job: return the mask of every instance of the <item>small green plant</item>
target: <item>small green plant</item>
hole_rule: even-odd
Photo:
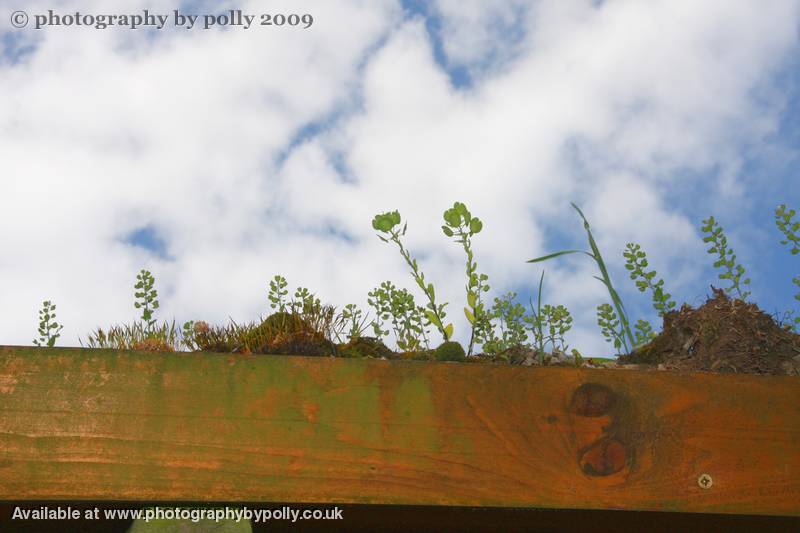
[[[94,332],[89,334],[87,342],[89,348],[104,348],[122,350],[132,350],[173,351],[182,344],[180,333],[175,327],[174,319],[171,324],[166,322],[161,326],[157,326],[157,322],[153,317],[154,311],[159,308],[158,294],[154,287],[155,279],[148,270],[142,269],[137,275],[137,282],[134,287],[135,291],[134,295],[136,300],[134,304],[136,309],[142,309],[140,320],[131,325],[116,326],[109,328],[108,333],[99,328]]]
[[[442,228],[445,235],[454,238],[457,243],[461,244],[467,256],[466,267],[467,282],[466,292],[468,307],[463,308],[465,315],[472,327],[467,353],[471,355],[475,343],[491,337],[491,315],[485,311],[483,302],[481,297],[483,292],[487,292],[490,288],[487,282],[488,276],[484,274],[478,274],[470,239],[482,230],[483,225],[480,219],[472,215],[463,203],[455,202],[452,208],[445,211],[443,217],[446,223]]]
[[[375,309],[376,317],[371,323],[375,337],[379,339],[389,334],[390,330],[385,330],[383,325],[384,321],[389,320],[392,313],[391,294],[395,289],[394,285],[389,281],[385,281],[378,287],[368,293],[368,304]]]
[[[572,327],[573,320],[567,308],[562,305],[554,306],[547,304],[541,308],[540,322],[544,326],[546,326],[546,332],[545,343],[549,342],[554,349],[566,352],[568,346],[566,345],[564,336]]]
[[[384,321],[391,320],[398,347],[404,351],[414,351],[419,349],[424,345],[428,349],[428,341],[426,327],[430,322],[425,320],[425,309],[416,305],[412,294],[406,289],[397,289],[390,281],[385,281],[379,287],[368,293],[368,302],[376,311],[376,318],[372,323],[376,337],[380,338],[389,334],[389,330],[383,330]]]
[[[41,347],[53,347],[60,334],[63,327],[55,321],[56,317],[56,305],[51,303],[51,301],[43,301],[42,308],[39,312],[39,323],[38,332],[40,336],[38,340],[33,341],[34,345]]]
[[[408,224],[404,224],[401,231],[398,226],[401,222],[401,217],[398,211],[393,211],[380,214],[375,216],[372,222],[373,229],[389,236],[378,235],[379,239],[387,243],[391,241],[397,244],[402,256],[411,269],[412,277],[421,289],[428,299],[425,311],[426,317],[440,332],[446,342],[453,336],[453,323],[444,325],[444,319],[446,315],[444,308],[448,303],[437,305],[435,301],[435,291],[432,283],[425,283],[424,275],[419,269],[416,259],[412,259],[409,252],[405,248],[400,240],[401,236],[405,235]]]
[[[633,333],[630,326],[630,322],[621,299],[612,284],[608,271],[592,234],[590,226],[586,218],[580,209],[575,203],[571,203],[572,207],[577,211],[583,221],[584,227],[587,234],[591,252],[580,250],[564,250],[526,261],[530,263],[541,262],[564,255],[576,253],[582,253],[593,259],[597,265],[602,277],[595,276],[595,278],[603,283],[606,287],[613,302],[620,325],[622,335],[620,338],[621,346],[625,348],[626,354],[636,344]]]
[[[187,350],[191,351],[195,350],[198,346],[195,337],[195,321],[188,321],[183,324],[181,334],[181,341],[183,345]]]
[[[736,264],[736,256],[733,249],[729,248],[727,240],[722,227],[718,223],[712,215],[708,219],[703,221],[703,225],[701,231],[707,235],[703,239],[703,243],[710,243],[711,247],[706,251],[710,254],[716,254],[718,258],[714,263],[714,267],[722,269],[724,271],[717,276],[722,280],[727,280],[732,284],[724,290],[729,294],[736,294],[740,300],[746,300],[751,293],[743,290],[743,286],[750,285],[750,278],[741,279],[745,273],[744,267],[740,264]]]
[[[630,278],[635,281],[636,286],[640,292],[644,292],[649,289],[651,291],[653,307],[661,317],[666,313],[675,308],[676,303],[671,300],[671,294],[664,292],[664,282],[663,278],[653,282],[657,274],[656,270],[647,271],[648,263],[646,254],[638,244],[628,243],[625,251],[623,255],[626,261],[626,269],[630,271]]]
[[[775,223],[786,239],[780,241],[782,245],[790,245],[790,254],[795,255],[800,254],[800,221],[795,221],[796,210],[792,209],[788,209],[782,204],[775,209]]]
[[[544,273],[543,271],[538,285],[537,302],[535,310],[532,301],[530,302],[531,314],[521,319],[529,325],[534,339],[534,347],[539,356],[540,364],[544,364],[544,359],[548,343],[552,350],[566,351],[567,347],[564,336],[571,328],[573,320],[567,308],[562,305],[555,306],[543,303],[542,296]]]
[[[636,322],[635,328],[636,346],[641,346],[648,343],[657,336],[656,335],[652,328],[651,324],[647,321],[641,319]]]
[[[491,317],[498,320],[500,327],[500,338],[494,334],[494,329],[490,330],[488,338],[483,345],[483,350],[488,354],[498,354],[512,347],[525,345],[528,337],[523,320],[525,313],[525,309],[520,303],[513,303],[517,295],[513,292],[509,292],[495,299],[490,312]]]
[[[800,222],[793,219],[797,212],[793,209],[788,209],[782,204],[775,209],[775,223],[785,238],[780,241],[782,245],[786,245],[790,246],[790,253],[793,255],[800,253]],[[795,316],[792,320],[791,328],[796,331],[800,331],[800,316]],[[800,289],[800,276],[792,278],[792,282]],[[800,302],[800,291],[793,297]]]
[[[624,332],[620,329],[621,324],[614,310],[611,305],[607,303],[603,303],[597,307],[598,326],[601,328],[601,333],[610,344],[611,342],[619,355],[621,352],[621,348],[625,345]]]
[[[287,312],[287,307],[284,298],[288,293],[287,286],[287,282],[285,278],[279,275],[275,275],[273,279],[269,282],[270,288],[268,298],[271,303],[271,308],[275,309],[279,312]]]
[[[393,328],[396,333],[398,346],[402,351],[413,352],[423,348],[428,349],[429,345],[425,326],[431,323],[425,319],[425,309],[416,305],[413,295],[406,289],[402,289],[392,294],[391,305],[393,321]]]
[[[364,331],[366,330],[368,317],[363,316],[362,310],[357,307],[356,305],[351,303],[344,306],[340,315],[341,321],[345,323],[348,329],[347,336],[350,342],[353,342],[361,337]]]
[[[339,335],[340,326],[343,319],[341,315],[335,317],[335,309],[331,306],[323,306],[319,298],[306,287],[297,287],[292,298],[288,303],[285,299],[289,292],[287,288],[288,284],[285,278],[277,274],[270,282],[270,288],[268,298],[271,303],[271,308],[276,309],[276,313],[288,313],[296,315],[304,320],[317,323],[325,332],[328,338]]]
[[[545,349],[544,322],[542,320],[542,297],[543,281],[545,273],[543,270],[538,286],[537,301],[537,308],[534,310],[532,301],[529,301],[531,309],[531,315],[523,317],[523,321],[529,323],[534,339],[534,346],[539,356],[540,364],[544,365]]]
[[[154,278],[149,271],[142,269],[137,276],[137,282],[134,287],[136,289],[135,296],[138,301],[134,303],[136,309],[142,309],[142,314],[141,319],[146,325],[146,330],[150,331],[155,327],[156,321],[153,317],[154,310],[159,308],[159,303],[157,299],[158,294],[154,287]]]
[[[297,315],[313,314],[319,311],[321,307],[321,303],[319,299],[305,287],[298,287],[290,304],[291,311]]]

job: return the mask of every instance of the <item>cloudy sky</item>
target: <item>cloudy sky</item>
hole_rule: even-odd
[[[162,303],[156,318],[224,323],[253,321],[269,313],[268,282],[276,273],[286,276],[290,289],[305,285],[330,304],[366,304],[367,292],[386,279],[410,289],[424,302],[396,248],[379,241],[370,225],[375,213],[398,209],[408,226],[405,243],[447,307],[459,340],[466,340],[464,251],[441,233],[442,212],[459,200],[485,223],[473,244],[480,272],[488,274],[492,297],[514,289],[526,305],[545,267],[545,302],[568,305],[577,322],[567,341],[587,355],[610,353],[595,324],[595,306],[608,298],[587,257],[566,257],[538,266],[524,261],[566,247],[586,248],[586,236],[570,201],[583,207],[632,317],[656,320],[648,299],[626,276],[622,254],[626,242],[639,242],[677,300],[698,306],[719,282],[702,240],[700,221],[713,213],[752,279],[752,298],[769,313],[794,308],[792,276],[800,274],[800,258],[781,246],[772,211],[781,202],[800,209],[800,2],[789,0],[539,0],[374,0],[226,2],[0,0],[0,344],[32,344],[43,299],[55,301],[64,330],[59,345],[76,345],[95,327],[135,321],[133,286],[142,267],[153,272]],[[34,17],[51,9],[57,14],[168,14],[220,14],[239,9],[245,14],[312,14],[312,27],[227,27],[140,29],[53,26],[33,29]],[[10,14],[24,8],[31,20],[25,29],[12,28]]]

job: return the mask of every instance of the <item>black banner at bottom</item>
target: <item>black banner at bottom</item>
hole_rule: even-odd
[[[479,508],[431,506],[273,503],[257,502],[244,503],[170,502],[0,501],[0,531],[7,532],[63,531],[141,533],[156,531],[204,532],[209,531],[234,533],[292,531],[539,531],[547,532],[596,531],[704,531],[760,531],[800,531],[800,517],[707,514],[602,510]]]

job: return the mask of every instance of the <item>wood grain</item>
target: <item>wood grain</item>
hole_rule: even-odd
[[[800,378],[564,368],[531,368],[472,364],[213,354],[160,354],[77,349],[0,348],[0,499],[49,499],[325,502],[687,511],[692,512],[800,515]],[[703,473],[712,479],[710,488],[702,488],[697,481]]]

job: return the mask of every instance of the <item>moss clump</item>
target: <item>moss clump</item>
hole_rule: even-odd
[[[291,341],[299,338],[314,337],[313,333],[299,315],[286,312],[277,312],[270,315],[258,325],[246,327],[235,335],[240,338],[240,343],[245,348],[253,353],[271,353],[276,344],[291,344]]]
[[[336,346],[320,331],[315,330],[301,315],[295,313],[277,312],[271,315],[260,324],[249,330],[242,337],[242,343],[245,349],[251,353],[270,354],[320,356],[333,356]]]
[[[447,341],[437,347],[434,353],[435,359],[439,361],[463,361],[467,358],[463,347],[458,342],[452,341]]]
[[[370,357],[377,358],[385,358],[389,359],[394,357],[394,352],[387,347],[381,340],[373,337],[358,337],[345,344],[338,346],[337,353],[337,357],[352,358]]]
[[[302,331],[286,335],[279,335],[273,339],[267,347],[262,351],[253,353],[262,353],[280,355],[328,356],[334,356],[335,345],[318,333],[310,333]]]
[[[405,358],[408,359],[418,361],[430,361],[434,359],[434,350],[422,350],[417,352],[413,352],[405,354]]]
[[[309,331],[309,326],[300,315],[292,313],[280,311],[270,315],[256,328],[267,334],[275,335],[279,333],[283,333],[303,331]]]

